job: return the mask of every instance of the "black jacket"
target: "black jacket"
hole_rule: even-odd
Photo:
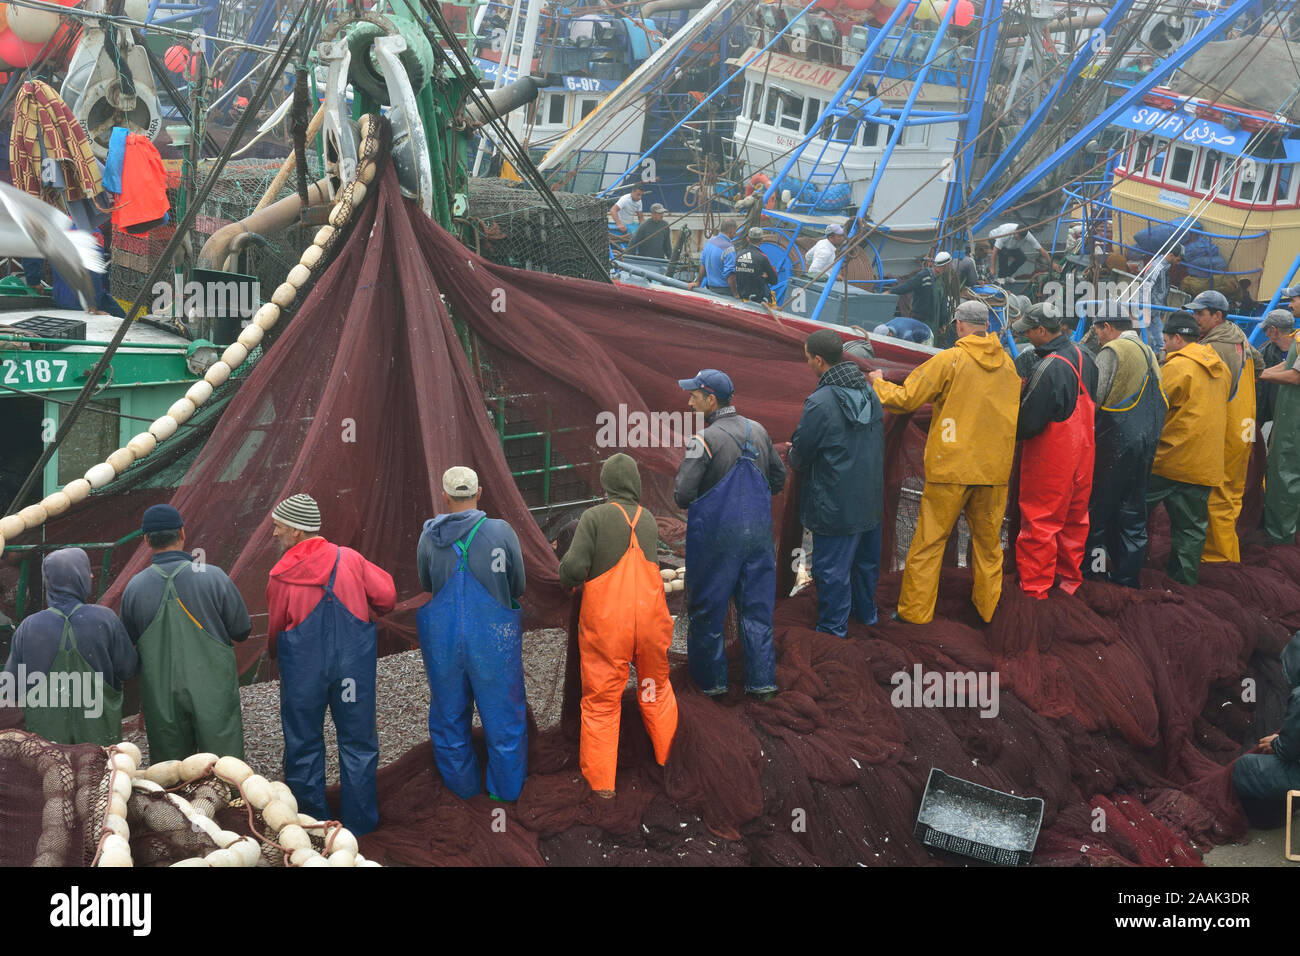
[[[1074,413],[1079,391],[1079,376],[1076,370],[1082,365],[1084,386],[1095,402],[1098,380],[1096,365],[1091,355],[1077,345],[1064,332],[1044,346],[1025,352],[1017,360],[1017,370],[1029,380],[1022,394],[1017,429],[1017,441],[1037,437],[1050,423],[1066,421]]]
[[[774,448],[769,435],[758,422],[739,416],[733,406],[728,405],[717,410],[707,421],[707,427],[688,442],[685,457],[675,478],[674,497],[678,507],[685,508],[715,486],[741,458],[741,447],[745,440],[747,424],[750,432],[749,439],[758,451],[757,467],[765,475],[773,495],[779,494],[785,484],[786,470]]]
[[[666,259],[671,258],[671,227],[667,221],[656,221],[649,219],[638,226],[627,248],[629,254]]]
[[[855,362],[846,361],[829,368],[805,403],[801,418],[792,438],[789,456],[790,465],[802,473],[800,513],[802,526],[818,535],[845,536],[872,530],[881,524],[883,497],[883,409],[875,392]]]
[[[1300,762],[1300,633],[1296,633],[1284,648],[1281,655],[1283,670],[1292,687],[1281,727],[1272,745],[1273,753],[1285,761],[1295,763]]]
[[[778,274],[768,258],[757,246],[747,245],[737,250],[735,269],[735,277],[740,298],[766,300],[771,286],[779,281]]]
[[[1256,381],[1256,419],[1259,426],[1273,419],[1278,384],[1271,382]],[[1263,368],[1272,367],[1285,361],[1288,353],[1269,341],[1264,344],[1260,351],[1263,357]],[[1263,369],[1256,369],[1257,375]]]

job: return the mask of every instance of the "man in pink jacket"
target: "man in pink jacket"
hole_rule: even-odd
[[[325,800],[324,714],[327,703],[336,729],[340,757],[341,823],[360,836],[377,826],[376,774],[378,762],[375,704],[377,628],[370,618],[391,612],[397,598],[392,577],[351,549],[332,544],[320,535],[321,519],[317,503],[307,494],[296,494],[275,506],[273,536],[284,554],[271,571],[267,589],[269,654],[279,662],[281,714],[284,737],[284,776],[302,812],[321,820],[332,818]]]

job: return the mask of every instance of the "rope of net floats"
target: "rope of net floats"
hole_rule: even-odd
[[[141,768],[142,754],[136,745],[126,740],[108,748],[108,802],[104,811],[92,866],[103,868],[133,867],[128,819],[132,800],[165,799],[195,833],[201,832],[215,844],[215,849],[172,863],[172,867],[254,867],[266,859],[282,859],[286,867],[377,867],[382,865],[361,855],[356,837],[336,820],[320,821],[299,812],[296,799],[286,783],[266,780],[237,757],[202,753]],[[246,807],[251,836],[223,829],[204,805],[173,792],[213,778],[237,792]],[[148,830],[146,813],[138,812],[134,817]]]
[[[342,188],[326,224],[317,231],[313,240],[266,303],[261,306],[239,336],[191,387],[145,430],[86,471],[83,477],[74,479],[39,502],[0,519],[0,555],[9,541],[37,528],[87,499],[92,491],[101,490],[175,434],[241,365],[299,296],[326,267],[355,214],[371,190],[378,173],[386,124],[378,115],[368,114],[360,120],[361,141],[356,177]]]

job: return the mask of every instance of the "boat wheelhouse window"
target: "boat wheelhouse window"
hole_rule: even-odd
[[[1297,184],[1300,178],[1295,176],[1295,168],[1291,163],[1277,166],[1277,204],[1290,205],[1295,204]]]
[[[548,96],[546,119],[546,125],[564,125],[565,121],[565,102],[566,98],[564,94],[556,93],[550,93]]]
[[[766,95],[766,103],[762,120],[763,124],[775,127],[776,124],[781,92],[773,88],[769,88]]]
[[[1152,139],[1148,135],[1137,138],[1134,148],[1132,161],[1129,166],[1130,171],[1142,175],[1151,151]]]
[[[862,146],[867,147],[874,147],[879,144],[880,132],[880,126],[872,122],[863,122],[860,141]]]
[[[1205,152],[1198,184],[1198,190],[1204,193],[1212,192],[1218,179],[1220,167],[1221,154],[1213,150],[1209,150]]]
[[[920,125],[918,126],[908,126],[904,127],[903,133],[899,144],[906,147],[911,146],[919,147],[928,145],[929,135],[929,125]]]
[[[1152,178],[1162,178],[1166,159],[1166,155],[1169,145],[1169,141],[1164,139],[1156,139],[1154,145],[1148,175]]]
[[[798,132],[802,127],[805,103],[803,97],[784,91],[778,91],[780,107],[778,124],[781,128]]]
[[[580,101],[580,111],[579,120],[584,119],[596,109],[600,101],[596,99],[587,98]]]
[[[1243,161],[1238,184],[1237,197],[1238,201],[1260,204],[1272,204],[1273,165],[1254,162],[1246,157]]]
[[[805,134],[811,131],[817,123],[820,116],[823,104],[818,98],[809,98],[807,111],[803,127],[803,131]]]
[[[764,88],[757,83],[749,83],[748,88],[750,98],[748,111],[747,115],[751,121],[759,121],[762,111],[762,103]]]
[[[1190,186],[1195,168],[1196,150],[1190,146],[1174,145],[1171,151],[1168,172],[1165,180],[1173,185]]]

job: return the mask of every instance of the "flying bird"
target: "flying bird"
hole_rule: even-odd
[[[103,273],[106,267],[101,248],[91,233],[75,229],[72,219],[57,209],[8,184],[0,182],[0,256],[45,258],[80,296],[85,308],[93,308],[97,302],[90,272]]]

